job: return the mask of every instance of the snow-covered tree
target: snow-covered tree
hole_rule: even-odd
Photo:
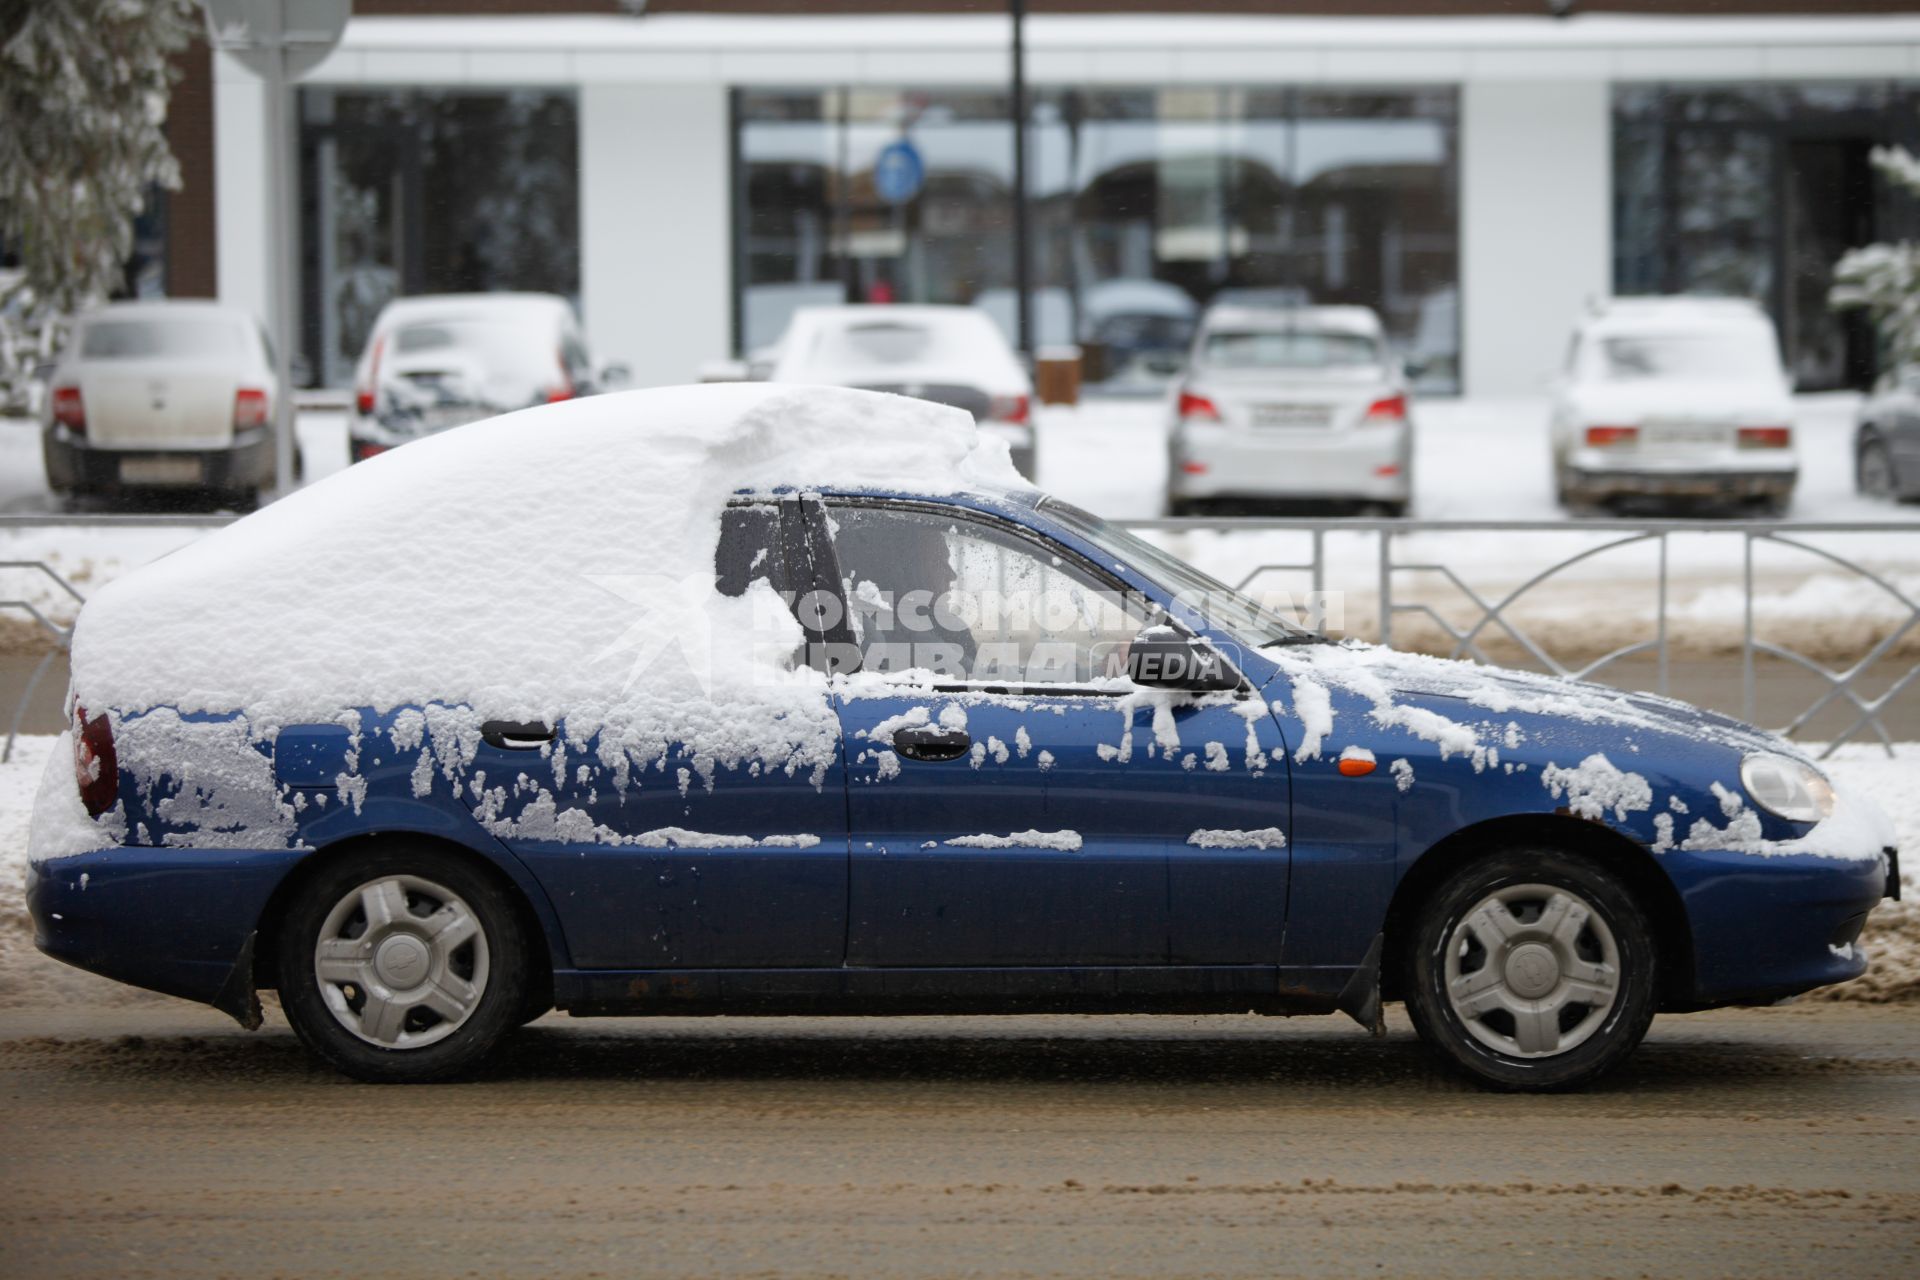
[[[1886,357],[1896,365],[1920,365],[1920,244],[1905,241],[1897,243],[1875,243],[1847,252],[1836,265],[1829,303],[1837,309],[1865,308],[1875,322],[1884,344]],[[1894,185],[1920,199],[1920,160],[1902,147],[1875,147],[1870,160]]]
[[[154,186],[178,189],[180,173],[163,132],[174,71],[170,56],[185,47],[201,21],[195,0],[0,0],[0,245],[19,259],[20,273],[0,298],[0,355],[0,403],[25,371],[5,365],[36,358],[52,347],[61,318],[113,291],[132,248],[133,224]]]

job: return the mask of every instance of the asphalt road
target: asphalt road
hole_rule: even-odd
[[[64,1275],[1143,1276],[1408,1275],[1912,1276],[1920,1265],[1920,1010],[1820,1005],[1663,1018],[1628,1070],[1594,1093],[1547,1098],[1481,1094],[1439,1071],[1401,1022],[1383,1043],[1336,1019],[1172,1018],[578,1022],[552,1017],[522,1032],[498,1065],[474,1083],[414,1088],[356,1086],[311,1064],[284,1029],[244,1035],[205,1011],[169,1005],[86,1012],[0,1010],[0,1275]]]

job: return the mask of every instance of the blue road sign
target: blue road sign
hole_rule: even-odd
[[[924,162],[918,150],[910,140],[902,139],[883,147],[875,161],[873,174],[876,194],[889,203],[899,204],[912,200],[921,190],[925,177]]]

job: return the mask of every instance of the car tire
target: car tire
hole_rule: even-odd
[[[1427,899],[1413,920],[1402,982],[1408,1010],[1419,1036],[1464,1074],[1483,1086],[1505,1091],[1553,1091],[1582,1087],[1619,1064],[1640,1044],[1655,1013],[1658,957],[1649,920],[1621,879],[1594,863],[1553,850],[1506,850],[1478,859],[1448,876]]]
[[[1860,445],[1856,457],[1856,490],[1864,496],[1881,500],[1893,500],[1896,495],[1897,484],[1891,454],[1883,442],[1876,438],[1869,438]]]
[[[398,842],[367,849],[324,866],[298,887],[277,931],[281,1005],[300,1040],[316,1055],[355,1079],[379,1083],[418,1083],[456,1077],[477,1065],[523,1020],[532,1001],[533,953],[512,890],[482,865],[444,849]]]

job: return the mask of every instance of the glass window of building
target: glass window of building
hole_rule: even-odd
[[[1216,299],[1254,305],[1355,304],[1373,307],[1426,390],[1455,390],[1458,384],[1457,141],[1455,93],[1192,87],[1035,92],[1029,117],[1029,188],[1035,345],[1080,344],[1089,383],[1110,390],[1158,390],[1178,371],[1202,309]],[[1011,138],[1005,95],[994,91],[918,93],[858,89],[736,94],[736,277],[739,345],[747,352],[775,341],[795,307],[826,302],[925,302],[981,305],[1013,336]],[[902,186],[877,173],[889,147],[910,146],[922,177]]]
[[[528,90],[485,93],[462,91],[356,91],[310,88],[301,90],[303,339],[322,385],[346,385],[380,307],[396,296],[426,293],[519,290],[557,293],[577,300],[579,290],[577,112],[572,93]]]
[[[1768,309],[1778,327],[1787,367],[1803,390],[1867,385],[1875,373],[1876,355],[1872,328],[1861,312],[1835,313],[1827,302],[1834,264],[1850,247],[1915,234],[1910,203],[1892,199],[1868,158],[1875,144],[1920,144],[1920,92],[1883,82],[1621,87],[1614,93],[1615,289],[1621,295],[1691,293],[1753,298]]]

